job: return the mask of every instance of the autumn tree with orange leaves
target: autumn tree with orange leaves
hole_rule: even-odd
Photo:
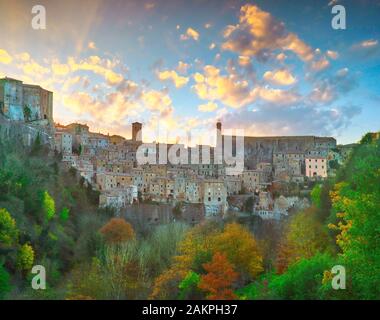
[[[201,276],[201,280],[198,287],[202,290],[208,293],[207,295],[207,299],[212,300],[232,300],[237,298],[235,294],[233,293],[232,286],[238,275],[234,270],[233,265],[228,261],[226,255],[216,252],[213,256],[212,261],[208,263],[203,264],[204,269],[207,271],[207,274]]]
[[[123,219],[119,218],[112,218],[109,222],[100,229],[100,231],[103,235],[105,239],[108,244],[117,244],[125,242],[130,240],[134,238],[135,234],[133,229],[131,225]]]

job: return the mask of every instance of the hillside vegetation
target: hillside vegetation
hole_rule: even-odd
[[[257,299],[380,299],[380,143],[378,135],[367,134],[354,150],[347,164],[340,168],[336,176],[315,187],[311,194],[313,206],[294,214],[286,221],[279,241],[273,241],[271,232],[265,240],[258,240],[248,227],[233,221],[222,223],[211,221],[192,227],[176,222],[158,226],[147,234],[123,219],[115,218],[112,210],[98,210],[98,194],[77,177],[75,170],[66,171],[61,167],[59,157],[51,156],[37,141],[31,149],[25,149],[10,141],[0,141],[0,299]],[[35,265],[42,265],[46,268],[47,290],[32,290],[31,285],[31,268]],[[344,266],[346,273],[346,290],[334,290],[330,284],[334,276],[331,271],[335,265]]]

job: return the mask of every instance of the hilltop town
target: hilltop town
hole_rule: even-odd
[[[30,146],[37,137],[61,158],[62,166],[69,170],[75,170],[86,185],[99,192],[99,207],[113,207],[118,214],[125,212],[125,208],[129,208],[128,212],[134,212],[144,204],[159,204],[194,224],[203,219],[214,217],[225,217],[231,214],[246,214],[259,216],[263,219],[281,219],[294,207],[303,208],[308,206],[307,193],[315,182],[334,175],[336,171],[348,158],[352,149],[352,145],[340,146],[333,137],[299,136],[259,137],[244,136],[244,169],[236,175],[226,174],[226,164],[215,161],[217,148],[224,149],[226,139],[231,137],[224,135],[221,121],[216,124],[216,146],[207,146],[210,154],[209,161],[202,161],[201,145],[197,150],[200,159],[199,163],[162,163],[159,159],[159,150],[163,143],[152,143],[144,152],[152,152],[158,161],[154,164],[140,164],[137,155],[144,145],[142,138],[143,124],[138,122],[132,123],[132,135],[130,139],[117,135],[108,135],[92,132],[87,124],[75,123],[64,125],[53,123],[53,93],[38,86],[25,84],[15,79],[5,78],[0,80],[0,134],[14,136]],[[179,151],[190,154],[194,149],[180,144]],[[154,223],[160,218],[152,215],[149,219]]]

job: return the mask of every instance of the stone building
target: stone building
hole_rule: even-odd
[[[241,176],[242,181],[242,185],[246,192],[254,192],[256,189],[261,187],[261,171],[257,170],[244,170]]]
[[[204,180],[203,185],[203,202],[205,207],[205,211],[206,217],[210,217],[219,215],[224,214],[227,209],[227,191],[223,181],[214,179],[212,180]]]
[[[53,93],[44,89],[37,85],[24,84],[22,81],[6,77],[1,79],[0,80],[0,112],[6,117],[11,120],[28,122],[33,121],[42,121],[42,124],[49,125],[53,125]]]
[[[64,131],[56,131],[54,135],[55,145],[55,149],[58,153],[67,154],[71,154],[72,152],[72,134]]]
[[[327,176],[327,158],[323,156],[308,156],[305,158],[306,176],[309,178],[326,178]]]

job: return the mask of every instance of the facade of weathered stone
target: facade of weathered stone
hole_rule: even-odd
[[[7,78],[0,79],[0,112],[7,118],[13,121],[26,121],[24,122],[41,121],[43,124],[53,126],[53,93],[40,87],[41,86],[25,84],[22,81],[5,77]]]

